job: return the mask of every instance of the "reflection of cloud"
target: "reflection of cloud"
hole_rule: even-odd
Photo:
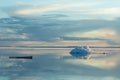
[[[1,70],[6,71],[7,71],[5,68],[17,67],[21,67],[21,65],[18,65],[16,62],[16,60],[11,60],[7,57],[9,56],[1,56],[0,59],[0,68],[4,68]]]
[[[96,60],[92,59],[94,60],[75,60],[71,61],[73,60],[67,61],[67,62],[77,65],[82,65],[91,66],[103,69],[108,69],[115,68],[117,63],[113,61],[101,60]]]
[[[112,53],[105,56],[105,55],[102,55],[102,56],[98,54],[96,55],[100,57],[97,59],[97,57],[95,58],[94,55],[92,55],[93,57],[91,57],[92,59],[89,59],[89,60],[80,60],[80,59],[73,59],[72,61],[70,58],[69,60],[66,60],[66,62],[70,63],[75,65],[86,65],[86,66],[93,66],[93,67],[101,68],[101,69],[115,69],[118,66],[118,62],[120,59],[119,59],[119,53],[112,52]],[[103,56],[103,57],[102,57]]]
[[[106,59],[97,60],[98,61],[93,60],[87,61],[83,61],[83,64],[81,60],[77,59],[72,60],[66,59],[57,58],[60,56],[66,56],[67,53],[62,52],[56,51],[50,54],[48,50],[48,53],[40,54],[34,54],[40,52],[40,50],[31,50],[31,54],[33,51],[33,58],[32,60],[26,60],[25,63],[23,61],[19,60],[15,60],[13,61],[15,65],[11,66],[10,68],[8,67],[6,71],[5,70],[3,75],[2,71],[0,74],[2,75],[9,76],[10,79],[12,80],[16,80],[16,79],[20,80],[27,79],[40,79],[45,80],[49,78],[49,80],[54,80],[51,78],[58,79],[64,79],[73,80],[76,78],[81,79],[81,78],[87,80],[87,78],[91,79],[98,78],[101,80],[102,80],[102,78],[106,79],[110,79],[109,80],[114,78],[118,78],[120,77],[115,75],[116,73],[112,70],[117,67],[116,66],[115,64],[111,63],[108,64]],[[17,53],[20,53],[22,56],[22,51],[18,50],[18,52],[11,50],[16,54],[13,55],[17,55]],[[6,62],[3,59],[4,64],[6,64],[10,61]],[[30,52],[27,50],[23,52]],[[111,73],[112,71],[112,76],[114,77],[111,77]],[[111,58],[113,61],[114,63],[114,59]],[[8,53],[10,53],[9,50]],[[5,50],[4,53],[6,52]],[[105,60],[105,62],[103,61]],[[4,69],[6,69],[5,67]],[[47,74],[47,78],[46,76]],[[75,78],[73,78],[74,76]],[[16,71],[17,70],[19,71]]]

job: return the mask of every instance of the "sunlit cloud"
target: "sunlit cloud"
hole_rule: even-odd
[[[69,40],[62,40],[60,41],[51,42],[37,41],[21,41],[17,42],[19,41],[15,42],[9,42],[13,44],[12,45],[16,46],[20,45],[18,46],[41,46],[39,45],[46,46],[78,46],[89,45],[93,46],[97,45],[102,46],[109,46],[108,42],[107,44],[106,41],[94,40],[87,40],[89,41],[79,40],[80,41],[72,40],[73,41]],[[1,42],[5,44],[7,42]]]
[[[103,8],[105,9],[100,9],[88,11],[84,12],[87,14],[108,14],[109,15],[110,14],[115,15],[119,15],[120,13],[120,8],[105,8],[107,9]]]
[[[113,8],[115,7],[111,8],[107,8],[95,9],[81,10],[74,10],[76,11],[72,10],[70,11],[77,14],[86,14],[99,15],[105,15],[103,14],[112,15],[119,15],[120,13],[120,8],[119,7]]]
[[[112,39],[117,37],[117,34],[115,30],[111,29],[97,29],[99,30],[94,30],[87,32],[82,32],[84,33],[78,32],[74,32],[66,36],[82,37],[86,37],[95,38],[101,38],[108,39]]]
[[[12,39],[14,40],[15,39],[28,39],[28,36],[23,34],[23,35],[11,34],[0,34],[0,39],[2,40],[6,40],[9,39],[7,40]]]
[[[15,33],[17,32],[13,29],[9,28],[2,28],[1,26],[0,31],[0,33],[3,33],[1,34],[6,33]]]
[[[62,3],[64,4],[53,4],[45,6],[33,6],[29,8],[25,8],[16,10],[14,13],[14,14],[21,15],[26,15],[39,14],[52,11],[63,10],[77,7],[81,8],[91,6],[96,4],[82,3],[66,3],[68,4]]]
[[[71,16],[73,16],[69,18],[71,19],[76,20],[83,20],[81,19],[88,20],[95,20],[99,19],[110,20],[114,20],[117,18],[115,17],[120,17],[119,15],[120,13],[120,7],[112,7],[108,8],[110,7],[106,8],[101,8],[103,7],[99,8],[95,8],[97,9],[92,8],[86,9],[82,8],[84,9],[76,9],[63,11],[67,13]],[[100,4],[99,6],[101,6]],[[95,7],[97,7],[96,5]]]
[[[21,34],[17,34],[17,29],[7,28],[2,28],[1,26],[0,31],[0,39],[28,39],[28,38],[27,34],[23,34],[25,33]]]

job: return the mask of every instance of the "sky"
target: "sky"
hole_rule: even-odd
[[[109,46],[114,45],[119,46],[120,44],[120,23],[119,25],[120,19],[120,4],[119,6],[120,1],[118,0],[83,0],[0,0],[0,46],[55,46],[53,45],[62,46],[75,46],[86,45]],[[98,79],[102,80],[117,80],[120,78],[118,74],[119,74],[119,57],[113,56],[109,58],[105,59],[101,58],[105,61],[101,62],[101,60],[84,62],[85,61],[73,60],[62,60],[55,57],[61,56],[63,57],[67,55],[66,54],[56,55],[58,56],[54,55],[58,53],[63,53],[65,52],[58,51],[53,54],[49,54],[49,51],[45,52],[43,53],[45,54],[39,54],[39,51],[8,51],[10,50],[1,52],[0,53],[13,54],[31,54],[40,57],[30,62],[25,62],[27,64],[23,64],[24,62],[20,61],[5,61],[5,66],[1,63],[0,65],[0,69],[3,69],[7,71],[5,73],[1,73],[2,76],[0,76],[1,80],[22,80],[24,79],[39,80],[40,78],[44,80],[49,80],[44,76],[47,74],[51,80],[53,80],[59,78],[61,78],[57,80],[72,80],[75,78],[79,80],[79,79],[90,80],[94,80]],[[14,72],[10,72],[14,69],[13,68],[17,69],[18,65],[21,69],[22,66],[23,71],[17,71],[15,75]],[[37,63],[38,67],[34,66],[34,65],[27,69],[27,67],[31,64],[35,64]],[[54,75],[49,75],[52,73],[58,73],[54,79]],[[36,67],[36,71],[41,71],[36,74],[33,72]],[[31,69],[31,72],[27,74],[27,72],[23,74],[23,72],[27,71]],[[50,66],[43,69],[47,64]],[[12,75],[5,78],[4,76],[10,75],[11,74]],[[55,64],[50,65],[51,62],[54,62]],[[56,67],[57,70],[54,70],[53,67]],[[90,72],[89,72],[85,69],[90,69]],[[41,74],[43,77],[38,78]],[[43,60],[45,60],[45,63],[43,64]],[[101,73],[100,75],[94,73]],[[39,60],[40,60],[40,62],[35,62]],[[82,75],[82,71],[85,72]],[[94,62],[95,64],[94,64],[90,62]],[[1,62],[4,62],[2,59]],[[42,70],[43,74],[41,72]],[[112,59],[113,61],[110,60]],[[43,65],[41,66],[42,63]],[[104,65],[107,64],[109,65]],[[102,65],[104,66],[99,66]],[[104,75],[101,74],[103,73]]]
[[[103,0],[99,1],[93,0],[74,0],[76,1],[70,0],[60,0],[58,1],[54,0],[48,1],[50,0],[45,1],[37,0],[31,1],[33,0],[20,0],[22,1],[14,0],[6,0],[4,1],[2,0],[0,4],[0,40],[3,45],[7,45],[8,44],[4,44],[8,41],[16,41],[21,43],[21,45],[24,45],[24,41],[25,41],[29,44],[34,45],[34,43],[36,43],[48,45],[48,43],[52,45],[56,44],[68,43],[68,44],[65,45],[69,45],[69,43],[73,43],[72,45],[76,45],[76,42],[80,43],[77,45],[97,45],[100,43],[99,45],[119,45],[119,39],[120,41],[119,34],[119,19],[120,21],[119,15],[120,11],[119,10],[119,1],[113,1]],[[15,46],[20,45],[13,42],[13,43],[17,44],[13,46]]]

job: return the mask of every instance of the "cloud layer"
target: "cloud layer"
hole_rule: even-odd
[[[67,15],[55,14],[53,15],[55,16],[51,15],[42,15],[37,18],[35,17],[36,18],[20,17],[2,18],[1,21],[0,25],[1,30],[0,31],[0,40],[3,41],[21,41],[19,40],[28,41],[43,41],[52,42],[56,41],[60,42],[65,40],[70,41],[89,41],[93,41],[97,40],[98,41],[105,42],[108,44],[114,44],[114,45],[119,43],[119,18],[115,20],[111,21],[107,20],[60,20],[59,18],[63,17],[67,17]]]
[[[63,10],[76,7],[86,7],[90,5],[91,5],[93,4],[81,3],[69,3],[67,4],[53,4],[45,6],[33,6],[29,8],[24,9],[26,8],[16,10],[15,12],[14,10],[14,15],[32,15],[44,13],[48,12],[55,11]]]

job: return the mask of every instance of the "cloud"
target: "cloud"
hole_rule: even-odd
[[[8,27],[4,28],[6,27],[0,27],[0,38],[1,40],[5,40],[6,39],[7,40],[12,38],[13,39],[27,39],[28,38],[26,34],[17,34],[17,29]]]
[[[0,27],[0,32],[1,34],[8,33],[15,33],[17,32],[13,29],[9,28],[4,28]]]
[[[96,29],[98,30],[94,30],[87,32],[82,32],[84,33],[79,32],[75,32],[69,35],[66,36],[82,37],[86,37],[93,38],[97,38],[110,39],[115,38],[117,35],[116,31],[112,29]]]
[[[5,76],[7,77],[1,76],[0,75],[0,79],[3,80],[9,80],[9,77]]]
[[[7,41],[12,40],[19,40],[17,39],[21,40],[25,40],[28,39],[27,35],[22,34],[24,35],[11,34],[1,34],[0,37],[1,40],[9,40]]]
[[[94,15],[97,14],[95,15],[99,14],[97,15],[101,14],[105,14],[110,15],[108,14],[112,15],[110,14],[115,15],[119,15],[120,13],[120,8],[103,8],[105,9],[100,9],[87,11],[84,12],[83,10],[84,14],[92,14]]]
[[[62,42],[65,43],[69,44],[72,43],[74,43],[70,45],[79,45],[83,42],[84,44],[83,40],[86,41],[87,44],[95,42],[99,43],[110,44],[119,44],[119,26],[119,18],[115,20],[111,21],[107,20],[59,20],[58,18],[58,15],[55,16],[51,15],[42,15],[37,18],[19,17],[14,16],[14,17],[3,19],[1,19],[1,31],[0,29],[1,36],[0,34],[2,42],[3,41],[10,40],[18,41],[22,40],[26,41],[39,41],[50,42],[58,44]],[[61,16],[59,16],[59,17],[63,17]],[[6,23],[3,22],[5,21]],[[74,41],[75,43],[72,42]],[[80,44],[77,44],[78,43]]]
[[[66,40],[79,40],[83,41],[96,40],[106,40],[102,38],[98,38],[94,37],[96,38],[87,37],[83,36],[85,37],[76,36],[78,37],[74,36],[74,38],[72,34],[71,37],[67,36],[63,37],[61,37],[61,39]],[[76,35],[78,35],[77,33]]]
[[[33,6],[28,8],[24,8],[18,9],[14,11],[14,14],[21,15],[28,15],[39,14],[47,12],[55,11],[68,9],[76,7],[81,7],[79,8],[91,6],[96,4],[82,3],[65,3],[67,4],[63,3],[65,4],[53,4],[45,6]]]
[[[68,12],[70,12],[73,13],[71,12],[78,14],[84,14],[97,15],[117,15],[117,17],[120,13],[120,8],[118,7],[114,7],[110,8],[102,8],[94,9],[80,10],[70,10],[72,11],[68,10]]]

